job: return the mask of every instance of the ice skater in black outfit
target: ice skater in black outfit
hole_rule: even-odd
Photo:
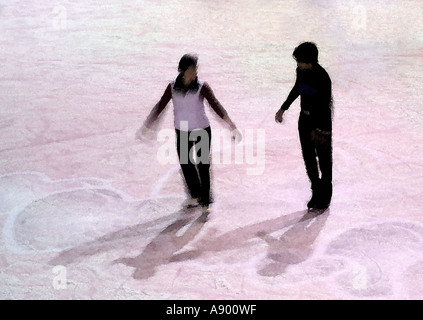
[[[295,84],[284,103],[275,115],[276,122],[282,123],[284,113],[290,106],[298,96],[301,96],[301,110],[298,124],[299,136],[307,174],[311,182],[312,196],[307,205],[309,209],[316,209],[320,210],[329,208],[332,196],[332,99],[331,80],[328,74],[325,70],[318,62],[318,50],[316,45],[311,42],[306,42],[299,45],[293,52],[293,56],[297,63],[297,67],[296,71],[297,75]]]

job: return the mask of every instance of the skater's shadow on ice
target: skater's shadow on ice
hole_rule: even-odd
[[[268,233],[261,233],[260,235],[263,240],[268,244],[267,261],[265,261],[265,266],[258,270],[258,274],[265,276],[276,276],[284,273],[289,265],[298,264],[307,260],[311,255],[313,251],[313,244],[320,232],[322,230],[329,215],[329,211],[322,214],[316,213],[310,213],[306,214],[297,222],[291,226],[287,227],[287,229],[280,237],[272,236]]]
[[[132,276],[136,279],[144,279],[152,277],[155,273],[157,268],[161,265],[169,263],[173,255],[187,245],[200,231],[204,225],[205,217],[202,215],[196,218],[192,215],[187,217],[187,213],[193,213],[191,208],[186,210],[189,212],[182,211],[183,216],[172,223],[159,233],[144,249],[138,256],[121,258],[114,261],[114,263],[121,263],[127,266],[135,268]]]
[[[119,230],[82,245],[64,251],[49,262],[54,265],[74,263],[88,257],[111,250],[121,248],[131,241],[144,237],[149,229],[161,224],[166,226],[145,246],[137,244],[144,248],[140,254],[132,257],[124,257],[114,260],[113,264],[122,264],[135,269],[132,276],[136,279],[146,279],[154,276],[159,266],[188,260],[193,260],[210,255],[214,256],[219,253],[242,249],[247,252],[252,247],[262,241],[268,245],[266,258],[262,262],[265,266],[259,267],[258,274],[265,276],[275,276],[283,273],[287,266],[305,261],[312,254],[312,245],[323,227],[328,217],[329,212],[320,215],[303,211],[298,211],[293,213],[232,230],[220,235],[206,235],[194,243],[192,242],[202,229],[204,225],[204,216],[197,214],[195,209],[185,209],[147,223],[139,224]],[[188,243],[193,247],[187,248]]]
[[[172,232],[176,233],[185,226],[192,222],[194,218],[192,214],[193,210],[188,209],[184,210],[181,210],[160,218],[147,222],[128,227],[105,235],[92,241],[83,244],[63,251],[57,256],[50,261],[50,265],[64,265],[78,262],[84,259],[84,258],[115,249],[119,249],[126,245],[128,241],[136,241],[148,237],[150,233],[160,225],[169,224],[169,221],[174,221],[163,230],[150,244],[150,248],[163,240],[165,236],[169,236]],[[202,215],[197,220],[201,222]]]
[[[306,211],[299,211],[273,219],[261,222],[233,230],[216,237],[212,237],[206,236],[196,244],[195,249],[190,250],[173,256],[169,261],[173,262],[196,259],[209,253],[214,255],[218,252],[226,251],[243,248],[254,245],[258,239],[264,240],[268,246],[266,258],[264,262],[266,265],[258,270],[258,274],[265,276],[276,276],[285,272],[286,269],[289,265],[301,263],[309,258],[313,251],[313,244],[320,232],[323,228],[330,212],[328,209],[325,213],[309,213]]]

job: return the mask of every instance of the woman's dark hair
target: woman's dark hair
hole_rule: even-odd
[[[179,72],[183,72],[187,70],[190,66],[197,66],[198,58],[196,55],[190,54],[185,54],[180,60],[179,62],[178,69]]]
[[[318,49],[315,43],[311,42],[304,42],[295,48],[293,55],[294,59],[298,62],[317,64],[318,62]]]
[[[193,92],[197,92],[199,88],[199,83],[197,78],[192,82],[191,83],[188,88],[185,88],[185,87],[183,83],[183,72],[185,72],[188,68],[192,66],[196,67],[197,66],[198,58],[196,55],[190,54],[186,54],[179,60],[178,70],[180,74],[177,77],[175,81],[174,88],[177,91],[183,91],[187,89],[188,91]]]

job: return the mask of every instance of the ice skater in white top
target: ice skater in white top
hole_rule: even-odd
[[[204,213],[209,214],[211,201],[210,174],[210,157],[211,135],[210,123],[205,112],[204,99],[205,97],[211,107],[231,128],[233,139],[238,141],[242,138],[241,134],[227,112],[216,98],[207,82],[200,81],[197,75],[198,59],[197,55],[187,54],[180,59],[178,68],[179,74],[176,79],[169,84],[160,100],[154,107],[142,126],[137,132],[136,137],[141,139],[145,133],[158,118],[172,98],[174,109],[174,124],[176,133],[177,149],[179,160],[189,197],[184,203],[185,208],[201,205]]]

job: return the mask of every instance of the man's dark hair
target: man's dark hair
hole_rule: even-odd
[[[317,64],[318,62],[318,49],[315,43],[311,42],[304,42],[297,46],[294,51],[293,54],[294,59],[298,62],[309,63]]]
[[[185,71],[191,66],[197,66],[198,58],[196,55],[190,54],[185,54],[180,60],[178,67],[178,71],[180,72],[184,72]]]

